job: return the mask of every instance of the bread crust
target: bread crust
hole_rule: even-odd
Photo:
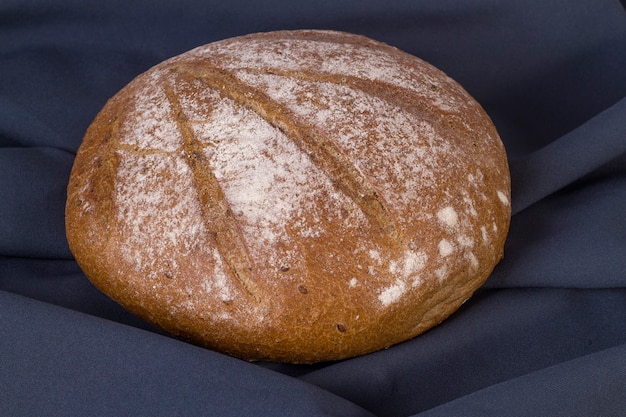
[[[341,359],[372,352],[414,337],[449,317],[483,283],[501,258],[510,218],[510,178],[504,146],[486,112],[460,85],[426,62],[385,44],[356,35],[329,31],[279,31],[238,37],[202,46],[159,64],[137,78],[109,100],[88,129],[76,157],[69,182],[66,215],[67,238],[75,258],[94,285],[130,311],[180,338],[245,359],[306,363]]]

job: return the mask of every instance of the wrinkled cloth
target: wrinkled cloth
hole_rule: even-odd
[[[152,416],[529,416],[626,416],[626,12],[619,0],[424,1],[324,0],[217,1],[181,0],[98,1],[72,0],[2,0],[0,10],[0,416],[117,415]],[[202,44],[252,32],[302,28],[329,29],[359,33],[390,44],[426,60],[456,79],[481,103],[494,122],[507,149],[512,178],[512,219],[504,257],[484,286],[451,317],[421,336],[382,351],[343,361],[306,366],[271,363],[249,363],[174,339],[131,315],[92,286],[75,263],[67,245],[64,228],[65,192],[71,167],[84,132],[104,103],[134,77],[161,61]]]

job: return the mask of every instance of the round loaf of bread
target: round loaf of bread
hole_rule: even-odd
[[[502,256],[510,218],[510,179],[505,151],[494,126],[481,106],[456,82],[426,62],[390,46],[357,35],[327,31],[280,31],[238,37],[205,45],[161,63],[136,78],[107,102],[87,131],[71,172],[66,210],[67,237],[75,258],[94,285],[133,313],[182,339],[245,359],[308,363],[342,359],[379,350],[416,336],[447,318],[485,281]]]

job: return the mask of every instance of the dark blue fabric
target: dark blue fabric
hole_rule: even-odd
[[[3,0],[0,4],[0,416],[71,415],[366,416],[626,416],[626,66],[626,10],[618,0],[423,1],[326,0],[214,1],[186,0],[94,1],[76,0]],[[170,338],[119,307],[91,285],[71,257],[64,234],[65,189],[74,156],[87,126],[106,100],[137,75],[162,60],[211,41],[251,32],[301,28],[322,28],[356,32],[381,40],[428,60],[462,83],[483,105],[498,128],[508,152],[513,184],[513,216],[504,258],[482,289],[448,320],[418,338],[373,354],[336,363],[301,366],[271,363],[250,364]]]

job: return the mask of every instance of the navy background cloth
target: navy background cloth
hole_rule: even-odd
[[[205,416],[626,416],[626,12],[619,0],[423,1],[326,0],[216,1],[185,0],[99,1],[68,0],[1,0],[0,5],[0,416],[66,415]],[[507,148],[512,174],[514,212],[504,258],[482,289],[448,320],[421,336],[386,350],[344,361],[307,366],[245,362],[170,338],[128,313],[93,288],[72,259],[64,234],[65,189],[73,159],[87,126],[107,100],[134,77],[164,59],[209,42],[250,32],[300,28],[326,28],[360,33],[391,44],[431,62],[461,83],[485,108],[494,121]]]

